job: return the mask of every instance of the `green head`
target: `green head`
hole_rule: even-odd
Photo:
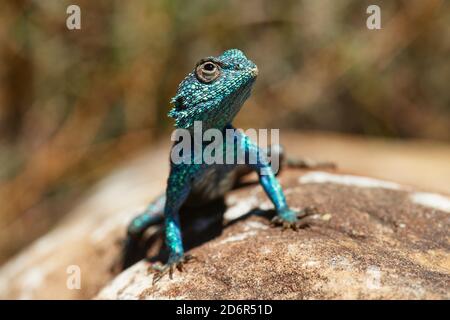
[[[186,77],[180,84],[176,94],[171,101],[173,107],[169,114],[175,121],[176,128],[192,129],[195,121],[202,121],[202,125],[203,129],[215,128],[220,129],[224,128],[226,124],[230,123],[238,112],[245,101],[249,97],[252,86],[258,73],[257,66],[243,54],[240,50],[234,49],[230,49],[216,57],[208,57],[200,60],[196,65],[195,69],[190,73]]]

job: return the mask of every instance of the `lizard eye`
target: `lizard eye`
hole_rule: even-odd
[[[209,83],[217,79],[220,74],[220,67],[215,63],[211,61],[206,61],[206,62],[199,64],[196,69],[196,75],[198,79],[202,82],[207,83]]]

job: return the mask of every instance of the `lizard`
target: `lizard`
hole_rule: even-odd
[[[123,257],[129,256],[143,234],[150,226],[164,222],[165,242],[169,252],[168,262],[163,265],[152,265],[156,273],[152,281],[157,281],[168,272],[171,279],[174,268],[181,271],[184,264],[193,257],[184,253],[179,215],[180,208],[184,205],[196,206],[210,202],[224,195],[233,188],[241,177],[254,171],[258,174],[259,182],[274,206],[276,214],[271,223],[288,228],[297,229],[307,224],[310,213],[307,207],[298,211],[292,210],[288,205],[281,186],[267,159],[269,155],[283,157],[283,149],[276,145],[265,151],[260,148],[241,132],[237,132],[234,136],[232,153],[242,151],[246,157],[254,156],[255,163],[233,164],[208,164],[204,162],[196,163],[191,155],[190,163],[175,163],[171,160],[170,171],[165,192],[149,205],[146,210],[132,220],[128,227],[123,252]],[[217,56],[209,56],[198,61],[194,69],[181,81],[175,96],[170,100],[173,106],[168,115],[175,120],[175,127],[192,132],[196,121],[201,121],[203,130],[216,129],[224,133],[228,129],[234,129],[232,122],[244,103],[250,95],[254,83],[258,75],[258,69],[255,63],[246,57],[244,53],[237,49],[230,49]],[[311,162],[300,161],[296,164],[301,167],[315,166]],[[329,166],[326,162],[316,166]],[[224,153],[231,150],[224,147]]]

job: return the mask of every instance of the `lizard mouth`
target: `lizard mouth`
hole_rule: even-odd
[[[257,77],[259,73],[259,71],[257,67],[255,66],[254,68],[250,69],[251,74],[253,77]]]

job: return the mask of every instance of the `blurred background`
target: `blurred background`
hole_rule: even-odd
[[[309,132],[317,148],[327,149],[327,145],[314,139],[314,133],[326,134],[330,142],[347,133],[364,140],[374,137],[408,143],[417,140],[417,154],[427,157],[430,146],[438,145],[442,153],[433,151],[433,156],[448,164],[450,139],[450,2],[445,0],[364,1],[358,0],[271,1],[249,0],[196,1],[40,0],[10,0],[2,2],[0,19],[0,263],[56,224],[94,184],[120,164],[169,136],[173,124],[167,117],[170,97],[174,95],[177,85],[199,58],[220,53],[227,48],[240,48],[259,66],[260,74],[251,98],[238,116],[236,125],[245,128],[277,128]],[[381,6],[382,30],[366,29],[367,8],[371,3]],[[81,30],[66,29],[66,7],[74,3],[81,7]],[[383,170],[383,160],[378,165]]]

